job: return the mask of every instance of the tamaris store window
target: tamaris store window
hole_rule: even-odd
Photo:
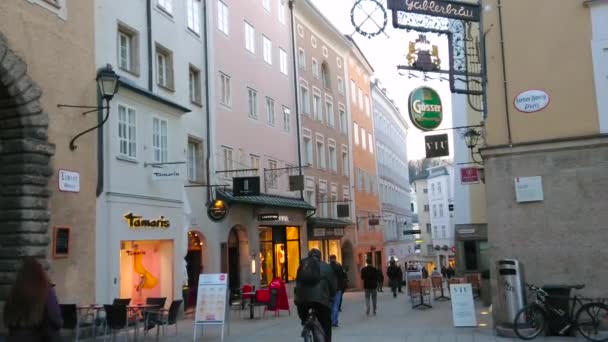
[[[173,298],[173,240],[143,240],[141,241],[122,241],[120,253],[120,298],[131,298],[131,304],[143,304],[148,297],[160,297]]]
[[[295,280],[300,260],[300,244],[299,227],[273,226],[275,227],[259,227],[259,233],[260,249],[259,256],[260,274],[262,286],[267,285],[276,277],[280,278],[286,282]]]

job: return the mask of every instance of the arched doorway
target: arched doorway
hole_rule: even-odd
[[[345,240],[342,245],[342,255],[343,265],[347,273],[349,281],[349,287],[356,287],[356,277],[357,273],[354,252],[353,244],[349,240]]]
[[[48,130],[49,116],[39,102],[42,92],[41,88],[27,75],[27,64],[9,48],[4,36],[0,33],[0,123],[0,172],[3,184],[0,188],[0,195],[5,213],[0,221],[5,221],[0,227],[1,232],[12,238],[2,239],[0,243],[5,259],[4,275],[0,281],[0,301],[4,300],[8,294],[8,290],[18,266],[23,256],[33,256],[43,260],[47,257],[49,215],[48,206],[51,193],[47,187],[48,181],[54,172],[50,164],[55,148],[48,141]]]
[[[228,272],[228,285],[230,290],[239,289],[245,281],[251,281],[251,275],[246,272],[247,270],[249,258],[249,240],[245,228],[241,226],[235,226],[230,230],[225,250],[223,254],[226,258],[226,262],[222,264],[225,266],[224,272]]]
[[[185,305],[186,309],[196,306],[196,299],[198,288],[199,275],[204,272],[204,267],[206,260],[206,247],[207,245],[206,240],[203,234],[197,231],[188,231],[188,251],[185,257],[188,280],[188,287],[189,291]]]

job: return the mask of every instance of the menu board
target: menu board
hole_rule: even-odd
[[[195,324],[219,324],[221,325],[225,323],[227,298],[227,274],[201,274],[199,280],[197,300],[195,320]]]
[[[451,284],[450,289],[452,305],[453,322],[455,327],[477,327],[476,315],[471,284]]]

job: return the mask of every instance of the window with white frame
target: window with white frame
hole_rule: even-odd
[[[310,115],[310,96],[309,91],[305,84],[301,84],[300,87],[300,101],[301,101],[300,105],[302,113],[306,115]]]
[[[268,167],[269,173],[268,171],[269,181],[269,187],[274,189],[278,188],[278,165],[277,161],[269,159],[268,162]]]
[[[357,101],[357,88],[354,80],[351,79],[351,87],[350,85],[351,93],[351,101],[354,103],[358,102]]]
[[[343,78],[342,78],[338,76],[337,78],[338,88],[338,92],[343,95],[345,94],[345,86]]]
[[[283,129],[285,132],[289,132],[291,127],[291,122],[290,109],[286,107],[283,107]]]
[[[139,74],[139,49],[138,51],[139,34],[133,29],[119,23],[118,30],[118,64],[120,69],[136,74]]]
[[[304,165],[313,165],[313,152],[312,139],[310,133],[310,131],[303,131],[303,140],[304,154],[303,159]]]
[[[371,133],[368,133],[368,144],[370,153],[374,154],[374,148],[373,139]]]
[[[221,90],[220,103],[226,106],[231,106],[231,77],[221,72],[220,73],[220,82]]]
[[[323,83],[324,88],[328,91],[331,91],[331,78],[328,64],[324,61],[321,65],[321,76]]]
[[[275,103],[273,99],[267,96],[266,101],[266,105],[267,123],[271,126],[275,126],[275,120],[276,122],[275,115]]]
[[[255,54],[255,30],[253,26],[247,22],[244,23],[245,29],[245,37],[246,49],[250,52],[254,54]]]
[[[269,0],[262,0],[263,6],[265,10],[270,11],[271,9],[271,1]]]
[[[327,118],[327,122],[330,127],[334,127],[335,125],[335,116],[333,104],[332,99],[328,97],[326,97],[326,106],[325,106]]]
[[[363,93],[361,88],[358,88],[358,102],[357,100],[360,109],[363,110]]]
[[[258,116],[258,95],[257,91],[251,88],[247,88],[248,92],[248,100],[249,112],[249,116],[253,118],[257,118]]]
[[[436,218],[437,216],[437,206],[435,205],[432,206],[433,212],[433,217]]]
[[[201,32],[200,24],[201,12],[201,0],[187,0],[187,25],[190,30],[199,36]]]
[[[287,55],[286,51],[281,48],[279,48],[279,53],[280,69],[281,73],[285,75],[288,75],[288,66]]]
[[[362,147],[365,151],[367,148],[367,141],[366,136],[367,136],[365,128],[362,127],[361,130],[361,137]]]
[[[439,217],[443,217],[444,215],[443,204],[439,204]]]
[[[304,49],[300,48],[299,47],[298,54],[298,64],[300,68],[305,69],[306,67],[306,57]]]
[[[329,214],[330,216],[330,218],[337,218],[337,200],[338,202],[337,188],[334,193],[333,185],[332,187],[332,191],[329,204],[331,209]]]
[[[190,101],[196,104],[201,104],[201,83],[200,70],[194,66],[190,65],[189,70],[189,93]]]
[[[315,192],[314,190],[306,190],[305,193],[305,201],[311,205],[314,206],[316,206]]]
[[[203,176],[203,169],[204,169],[202,164],[204,159],[202,156],[203,147],[202,149],[202,141],[193,138],[189,138],[188,141],[187,159],[188,173],[188,180],[192,182],[202,182]]]
[[[369,99],[367,95],[365,95],[364,98],[364,103],[365,111],[367,116],[370,117],[370,108]]]
[[[326,159],[324,142],[322,137],[317,137],[316,143],[317,161],[317,166],[322,169],[326,169]]]
[[[157,5],[158,7],[164,11],[169,14],[172,14],[172,1],[174,0],[158,0]]]
[[[348,147],[344,145],[342,145],[342,155],[341,159],[342,163],[342,174],[345,176],[349,176],[349,158]]]
[[[157,84],[160,86],[169,90],[174,90],[173,64],[173,53],[169,50],[163,47],[156,43],[156,46]]]
[[[342,134],[346,134],[348,133],[347,118],[344,106],[345,105],[339,104],[339,110],[338,108],[339,116],[340,131]]]
[[[435,183],[432,183],[431,186],[431,195],[434,196],[435,194]]]
[[[222,146],[222,162],[223,170],[221,171],[227,171],[232,170],[234,169],[233,152],[232,148],[226,146]],[[229,175],[229,173],[225,173],[224,174],[227,178]]]
[[[153,120],[153,130],[152,142],[154,162],[159,163],[164,163],[168,162],[168,124],[167,120],[160,119],[155,117]]]
[[[318,80],[320,77],[320,71],[319,64],[315,58],[312,58],[312,69],[313,77],[317,78]]]
[[[285,12],[286,8],[285,3],[286,0],[278,0],[278,19],[281,24],[286,25],[286,17]]]
[[[270,39],[265,36],[263,36],[263,42],[264,56],[264,60],[267,64],[272,65],[272,43]]]
[[[353,129],[354,141],[356,145],[359,145],[359,125],[355,122],[353,122]]]
[[[119,154],[129,158],[137,158],[136,127],[136,113],[135,109],[122,105],[118,105],[118,127],[119,149]]]
[[[337,156],[336,145],[335,141],[331,140],[328,140],[329,163],[329,170],[336,172],[337,172]]]
[[[441,184],[442,183],[437,183],[437,188],[438,194],[441,194],[442,193]]]
[[[442,226],[442,238],[446,239],[445,238],[447,237],[446,226]]]
[[[260,157],[256,155],[250,154],[250,162],[249,164],[251,169],[259,170],[255,173],[259,172],[260,166]]]
[[[223,1],[219,0],[218,0],[217,5],[218,3],[218,29],[222,32],[227,35],[229,35],[229,11],[228,7]]]
[[[313,117],[317,120],[322,122],[323,120],[323,115],[320,95],[316,93],[313,93]]]

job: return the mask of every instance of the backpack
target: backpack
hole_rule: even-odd
[[[307,257],[301,261],[297,272],[296,283],[299,286],[312,287],[317,285],[321,281],[320,263],[318,259],[313,257]]]

